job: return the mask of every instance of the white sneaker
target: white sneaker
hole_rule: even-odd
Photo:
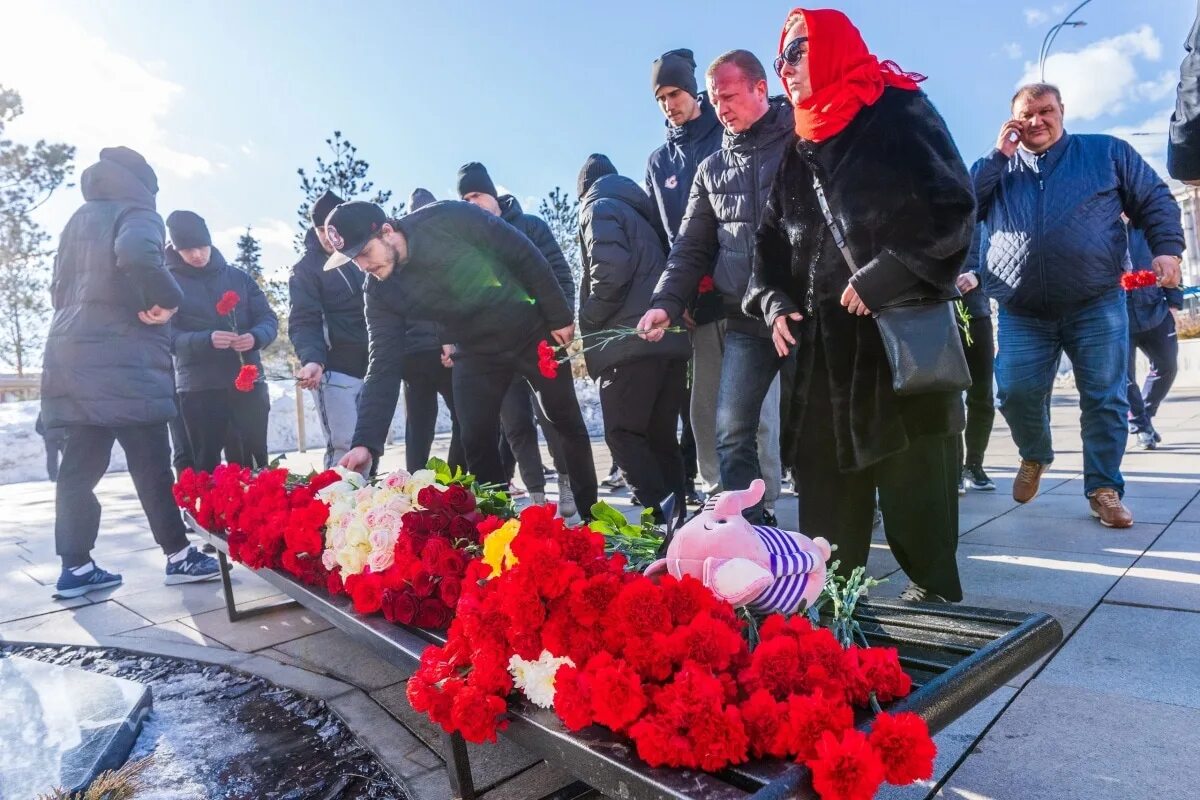
[[[578,511],[572,489],[567,475],[561,474],[558,476],[559,484],[559,491],[558,508],[559,516],[564,519],[568,519],[576,515]]]
[[[542,492],[529,492],[530,501],[532,505],[544,505],[546,502],[546,496],[544,491]]]

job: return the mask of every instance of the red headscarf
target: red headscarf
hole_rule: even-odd
[[[886,85],[908,90],[917,90],[919,82],[925,80],[924,74],[903,72],[892,60],[881,62],[870,53],[859,31],[843,12],[828,9],[812,10],[796,8],[788,15],[801,14],[804,18],[809,39],[807,57],[813,94],[794,108],[797,135],[810,141],[819,142],[831,138],[845,128],[862,107],[872,105],[880,98]],[[789,31],[786,27],[781,35],[779,48],[781,53]]]

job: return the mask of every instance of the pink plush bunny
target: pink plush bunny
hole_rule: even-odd
[[[721,492],[709,499],[699,514],[676,531],[667,548],[666,558],[657,560],[646,569],[647,576],[666,572],[679,579],[686,574],[698,579],[719,598],[737,606],[747,605],[756,612],[790,614],[812,606],[825,584],[826,565],[831,553],[830,543],[823,538],[810,539],[800,534],[771,527],[751,525],[740,512],[758,503],[765,490],[764,481],[755,479],[747,490]]]

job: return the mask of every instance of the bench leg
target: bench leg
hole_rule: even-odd
[[[292,600],[246,610],[239,610],[236,606],[231,579],[231,566],[225,553],[219,550],[217,555],[225,602],[229,622],[236,622],[281,608],[297,606],[297,601]]]
[[[464,800],[475,800],[476,796],[471,773],[469,759],[465,741],[459,733],[455,733],[448,736],[448,761],[447,765],[450,784],[457,798]]]

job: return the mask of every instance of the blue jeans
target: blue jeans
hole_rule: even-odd
[[[774,439],[767,444],[778,448],[779,410],[777,404],[770,411],[764,410],[764,401],[778,373],[782,360],[776,352],[772,340],[727,329],[717,400],[716,429],[717,447],[722,489],[746,489],[753,480],[764,477],[760,463],[758,433],[763,413],[773,413],[775,423],[768,428],[774,432]],[[761,522],[763,503],[758,504],[744,513],[751,522]],[[777,448],[773,458],[778,461],[779,456]]]
[[[1054,456],[1049,423],[1050,398],[1059,360],[1064,351],[1072,362],[1081,411],[1085,494],[1108,486],[1123,495],[1124,485],[1120,467],[1128,438],[1127,416],[1129,407],[1126,392],[1127,371],[1128,321],[1123,290],[1116,287],[1110,292],[1057,319],[1050,320],[1018,315],[1000,308],[996,370],[1000,407],[1023,459],[1043,463],[1051,462]]]

